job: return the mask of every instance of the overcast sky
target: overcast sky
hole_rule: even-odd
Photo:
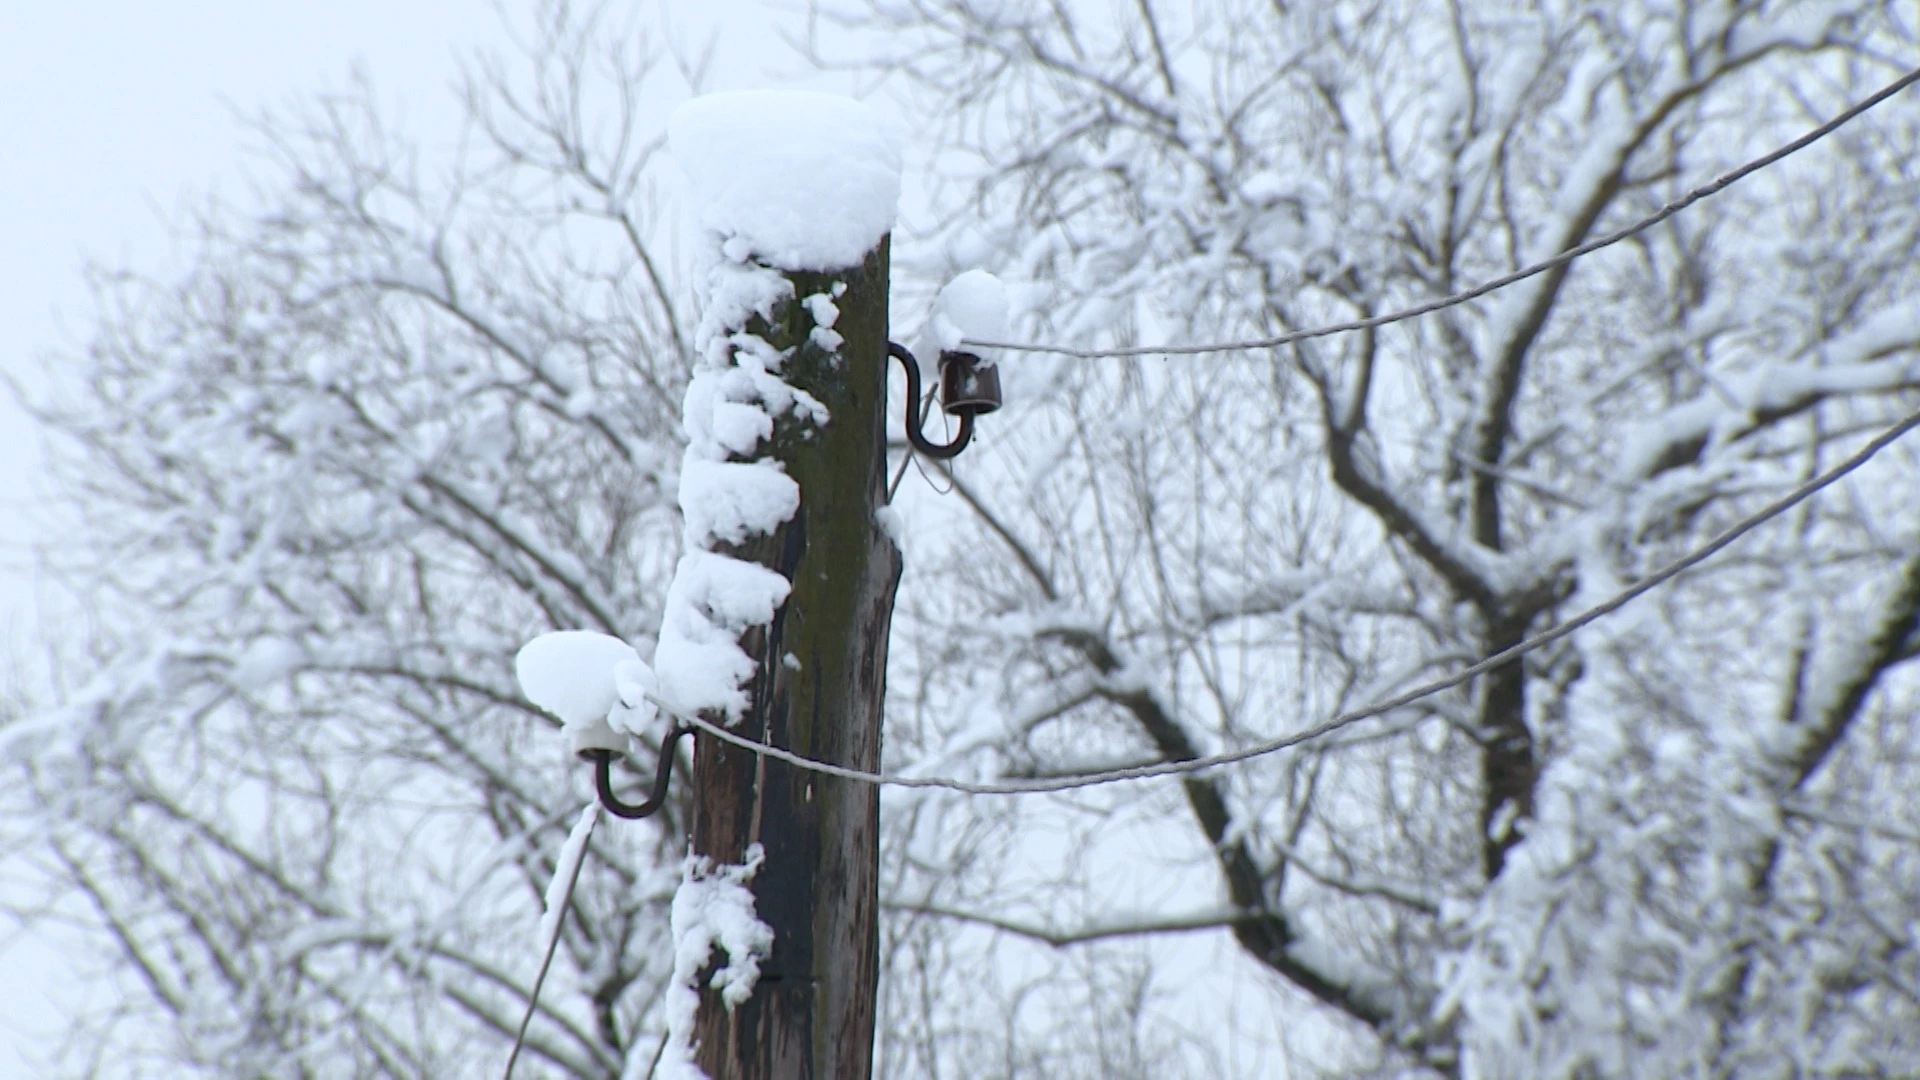
[[[73,0],[67,3],[0,3],[0,328],[0,370],[36,385],[41,357],[78,348],[86,335],[90,309],[82,272],[87,262],[164,273],[173,266],[167,224],[209,192],[240,201],[247,197],[241,174],[249,134],[237,119],[344,84],[357,63],[410,132],[448,132],[456,112],[449,88],[460,60],[478,49],[506,47],[500,18],[479,0],[178,0],[162,4],[124,0]],[[36,435],[9,395],[0,394],[0,678],[34,655],[50,628],[36,619],[37,589],[24,555],[36,529],[32,501],[43,491]],[[8,938],[0,928],[0,1078],[38,1076],[22,1059],[72,1003],[77,974],[46,940]],[[703,19],[719,32],[722,49],[714,88],[781,84],[793,69],[750,0],[709,1],[680,20]],[[698,37],[708,27],[689,22],[684,31]],[[521,18],[532,3],[508,0]]]

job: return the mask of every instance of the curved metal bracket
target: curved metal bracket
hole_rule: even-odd
[[[614,751],[596,748],[586,750],[581,753],[594,762],[596,789],[600,803],[608,811],[618,817],[633,820],[646,818],[656,813],[663,807],[670,784],[677,743],[680,737],[688,733],[688,729],[675,724],[661,744],[657,769],[652,792],[646,801],[637,805],[622,802],[613,792],[611,770],[612,764],[617,755]]]
[[[905,432],[911,444],[917,452],[935,459],[950,459],[962,451],[970,441],[973,431],[973,413],[960,413],[958,433],[949,444],[936,444],[926,437],[916,414],[922,395],[921,375],[918,362],[910,351],[898,343],[888,342],[888,354],[901,362],[907,375],[908,403],[905,419]]]

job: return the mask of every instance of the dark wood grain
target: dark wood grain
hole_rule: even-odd
[[[885,240],[859,267],[833,273],[789,273],[797,298],[848,286],[836,302],[842,349],[829,353],[809,341],[813,320],[797,299],[747,328],[779,349],[794,349],[782,375],[826,405],[831,420],[820,428],[788,416],[777,422],[771,451],[801,486],[801,509],[778,530],[730,552],[776,569],[792,581],[792,593],[770,626],[747,633],[741,642],[757,664],[750,711],[736,730],[813,758],[874,772],[879,768],[888,635],[901,564],[898,552],[876,524],[875,511],[884,499],[888,246]],[[864,785],[794,770],[702,735],[695,747],[693,849],[722,862],[739,863],[749,844],[761,843],[766,858],[752,885],[759,917],[774,930],[774,944],[751,1000],[728,1012],[715,992],[704,992],[696,1029],[698,1063],[714,1079],[867,1078],[871,1071],[877,968],[879,791]]]

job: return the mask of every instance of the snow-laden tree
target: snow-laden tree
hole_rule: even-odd
[[[1920,1069],[1919,804],[1899,777],[1914,750],[1920,533],[1909,447],[1615,619],[1475,682],[1287,752],[1186,779],[1001,803],[924,797],[892,812],[903,857],[895,902],[977,926],[922,1004],[895,970],[897,1067],[952,1072],[956,1029],[991,1038],[1026,982],[985,997],[964,977],[980,947],[1217,925],[1239,946],[1237,963],[1180,940],[1110,952],[1217,1009],[1159,1014],[1141,1074],[1202,1071],[1181,1046],[1222,1047],[1220,1024],[1268,1010],[1306,1071],[1457,1072],[1480,1076],[1877,1075]],[[912,704],[889,722],[896,756],[1045,775],[1188,757],[1274,738],[1488,656],[1609,595],[1817,472],[1920,403],[1920,108],[1909,93],[1819,146],[1620,246],[1437,316],[1278,350],[1136,360],[1008,356],[1012,404],[940,499],[914,497],[908,512],[948,523],[909,551],[895,686]],[[1911,15],[1877,3],[1034,4],[877,0],[836,12],[887,42],[878,69],[901,73],[939,126],[937,240],[920,246],[928,267],[986,265],[1031,285],[1030,336],[1082,346],[1245,338],[1378,314],[1455,292],[1608,231],[1816,124],[1920,62]],[[1220,974],[1275,987],[1259,1005],[1202,981]]]
[[[499,1067],[532,980],[538,906],[585,778],[511,680],[512,653],[541,629],[596,629],[649,649],[679,535],[672,494],[693,311],[655,207],[659,119],[686,90],[621,28],[550,10],[524,61],[476,78],[463,140],[424,155],[351,95],[272,122],[265,213],[210,208],[184,280],[104,279],[97,334],[45,415],[84,525],[49,558],[91,600],[90,677],[0,730],[6,802],[56,913],[85,920],[112,950],[115,1006],[88,1020],[68,1059],[113,1074],[469,1076]],[[1920,1068],[1920,802],[1911,786],[1920,569],[1913,449],[1903,448],[1614,618],[1477,682],[1290,750],[1196,776],[1014,798],[887,792],[880,1076],[1892,1075]],[[902,465],[906,568],[891,654],[887,764],[927,775],[1054,775],[1195,756],[1283,735],[1500,650],[1690,549],[1920,405],[1920,112],[1910,95],[1634,240],[1475,303],[1402,325],[1269,351],[1129,360],[1000,354],[1010,400],[951,473]],[[895,238],[896,337],[953,269],[985,266],[1017,284],[1026,336],[1081,346],[1256,336],[1440,297],[1609,229],[1801,131],[1920,61],[1914,26],[1881,2],[1509,4],[834,0],[813,24],[819,57],[871,69],[918,114],[922,192]],[[658,1043],[669,897],[685,823],[679,811],[596,835],[522,1075],[645,1076]]]
[[[647,103],[686,93],[674,72],[624,30],[549,14],[521,66],[481,68],[469,92],[469,126],[423,151],[384,127],[363,88],[265,122],[264,214],[213,206],[187,232],[193,269],[182,281],[103,278],[98,327],[87,355],[62,361],[66,398],[42,405],[84,528],[52,547],[50,562],[91,601],[96,674],[9,738],[7,798],[35,804],[41,874],[79,891],[60,907],[88,915],[120,949],[120,975],[63,1067],[97,1057],[108,1074],[396,1076],[472,1076],[499,1069],[533,980],[540,898],[583,793],[581,767],[515,685],[510,658],[537,631],[576,627],[649,641],[680,533],[672,494],[691,317],[655,241],[659,130]],[[595,841],[521,1074],[610,1077],[654,1052],[662,1026],[653,1010],[673,959],[662,947],[684,817],[677,811]]]

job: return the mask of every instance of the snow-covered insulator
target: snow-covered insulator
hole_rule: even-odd
[[[650,667],[640,660],[635,650],[621,639],[594,631],[570,630],[542,633],[520,649],[515,660],[516,677],[530,702],[561,720],[575,754],[594,765],[596,790],[601,804],[612,814],[629,819],[647,818],[663,807],[670,782],[677,742],[687,731],[672,714],[661,737],[653,788],[645,803],[624,804],[613,792],[612,765],[628,751],[629,737],[649,728],[661,713],[655,700],[659,682]]]
[[[942,409],[950,416],[963,417],[983,415],[998,410],[1003,402],[997,366],[985,363],[978,355],[969,352],[953,350],[941,352],[939,359]]]

